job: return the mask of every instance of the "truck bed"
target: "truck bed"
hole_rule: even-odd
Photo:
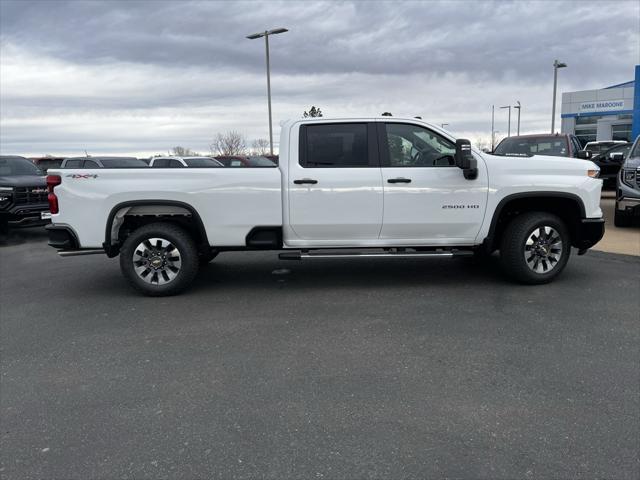
[[[281,173],[279,168],[250,168],[126,169],[50,169],[48,174],[61,176],[62,182],[56,189],[60,204],[60,213],[53,216],[55,224],[71,224],[83,248],[100,248],[105,240],[105,221],[117,206],[136,200],[159,200],[166,202],[184,203],[192,206],[204,221],[207,236],[211,244],[223,246],[244,246],[247,233],[256,225],[269,226],[282,226],[282,208]]]

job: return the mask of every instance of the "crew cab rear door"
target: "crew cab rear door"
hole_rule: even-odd
[[[417,245],[446,243],[471,244],[480,230],[486,208],[488,180],[484,165],[479,165],[478,177],[474,180],[466,180],[462,172],[454,163],[455,143],[437,132],[419,124],[385,121],[379,121],[378,127],[384,194],[384,216],[380,239],[401,240],[407,244]]]
[[[289,227],[295,238],[290,239],[292,244],[335,245],[347,245],[362,244],[369,240],[377,240],[382,223],[383,195],[375,122],[355,122],[311,123],[301,125],[298,132],[298,150],[289,156],[289,170],[287,182],[289,206]]]

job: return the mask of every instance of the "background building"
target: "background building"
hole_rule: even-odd
[[[635,70],[635,80],[601,89],[562,93],[561,122],[561,132],[574,134],[579,138],[583,145],[588,141],[603,140],[623,140],[632,141],[640,132],[640,65],[636,65]]]

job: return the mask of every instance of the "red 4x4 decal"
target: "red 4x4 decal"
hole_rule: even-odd
[[[69,174],[65,176],[68,177],[75,179],[81,179],[96,178],[99,176],[96,174]]]

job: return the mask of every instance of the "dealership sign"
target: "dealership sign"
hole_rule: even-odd
[[[625,110],[625,100],[611,100],[609,101],[603,101],[585,102],[580,104],[579,109],[579,113],[606,112],[612,111]]]

